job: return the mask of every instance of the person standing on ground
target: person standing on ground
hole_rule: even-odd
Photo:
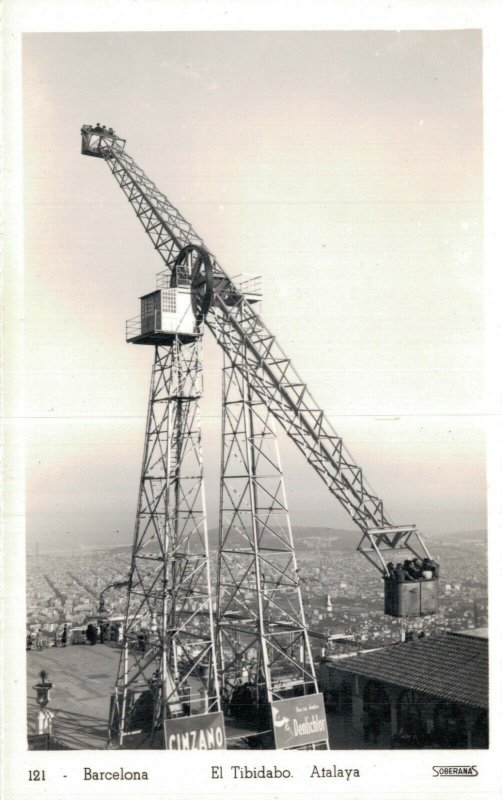
[[[63,630],[61,638],[61,645],[62,647],[66,647],[67,643],[67,626],[65,623]]]
[[[95,645],[97,640],[97,631],[96,627],[92,624],[90,626],[90,643],[91,645]]]

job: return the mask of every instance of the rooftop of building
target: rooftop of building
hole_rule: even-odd
[[[481,627],[477,628],[455,632],[454,631],[455,635],[459,635],[473,637],[477,637],[488,640],[488,627]]]
[[[455,702],[488,709],[488,646],[487,629],[474,629],[466,632],[442,632],[407,642],[397,643],[369,652],[339,660],[332,659],[337,670],[368,678],[404,688],[421,692]]]

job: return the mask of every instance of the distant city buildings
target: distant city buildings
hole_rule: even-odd
[[[334,634],[343,634],[352,640],[353,648],[385,645],[400,640],[400,621],[383,614],[383,582],[378,572],[352,550],[334,550],[329,537],[316,538],[304,534],[297,544],[297,558],[300,572],[305,613],[309,629],[318,636],[311,637],[315,656],[326,653],[327,637]],[[130,549],[125,547],[51,552],[42,553],[38,547],[27,559],[27,630],[33,632],[41,628],[50,635],[67,623],[74,627],[81,626],[96,615],[101,592],[114,581],[124,580],[130,568]],[[434,551],[441,565],[439,614],[408,623],[409,628],[418,628],[427,632],[466,630],[487,625],[487,559],[482,540],[463,544],[461,539],[451,547],[450,539],[435,543]],[[125,588],[107,591],[105,604],[111,616],[125,614],[126,592]],[[216,556],[212,554],[212,575],[216,574]]]
[[[306,619],[320,687],[325,697],[330,743],[333,749],[427,747],[488,747],[487,669],[487,637],[476,639],[478,629],[488,624],[486,540],[451,545],[451,539],[434,543],[434,554],[441,564],[439,614],[407,621],[405,629],[411,641],[403,643],[401,620],[384,615],[383,580],[376,570],[347,546],[337,550],[329,536],[319,537],[297,536],[297,557]],[[31,633],[33,648],[37,631],[43,630],[43,647],[58,645],[64,624],[68,625],[68,644],[85,644],[88,621],[99,624],[98,608],[103,595],[110,626],[108,641],[120,642],[120,626],[126,610],[127,588],[114,588],[111,584],[126,580],[130,567],[130,547],[101,548],[43,553],[38,549],[27,557],[27,633]],[[256,653],[251,648],[242,667],[243,681],[256,669]],[[466,682],[465,663],[476,673]],[[216,575],[216,552],[211,555],[212,575]],[[425,670],[420,666],[424,660],[431,665]],[[145,618],[146,629],[153,622]],[[201,628],[209,622],[200,619]]]
[[[27,558],[27,591],[26,595],[27,619],[27,629],[32,632],[41,628],[46,633],[53,632],[67,623],[74,627],[82,625],[96,615],[101,591],[114,580],[124,579],[129,567],[130,558],[127,549],[119,552],[114,549],[85,551],[60,551],[52,553],[39,553]],[[125,592],[107,594],[107,606],[111,613],[125,613]]]

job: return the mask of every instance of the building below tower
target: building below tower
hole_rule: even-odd
[[[324,694],[331,727],[330,744],[332,748],[362,747],[387,748],[488,748],[488,643],[487,628],[464,632],[444,632],[360,653],[346,654],[323,659],[318,668],[319,685]]]

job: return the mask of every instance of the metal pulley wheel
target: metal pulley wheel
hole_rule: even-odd
[[[211,259],[207,251],[197,245],[189,244],[179,252],[173,268],[171,282],[172,286],[190,285],[192,289],[192,294],[196,305],[195,312],[197,316],[201,317],[205,315],[210,307],[214,296],[213,281],[213,269]]]

